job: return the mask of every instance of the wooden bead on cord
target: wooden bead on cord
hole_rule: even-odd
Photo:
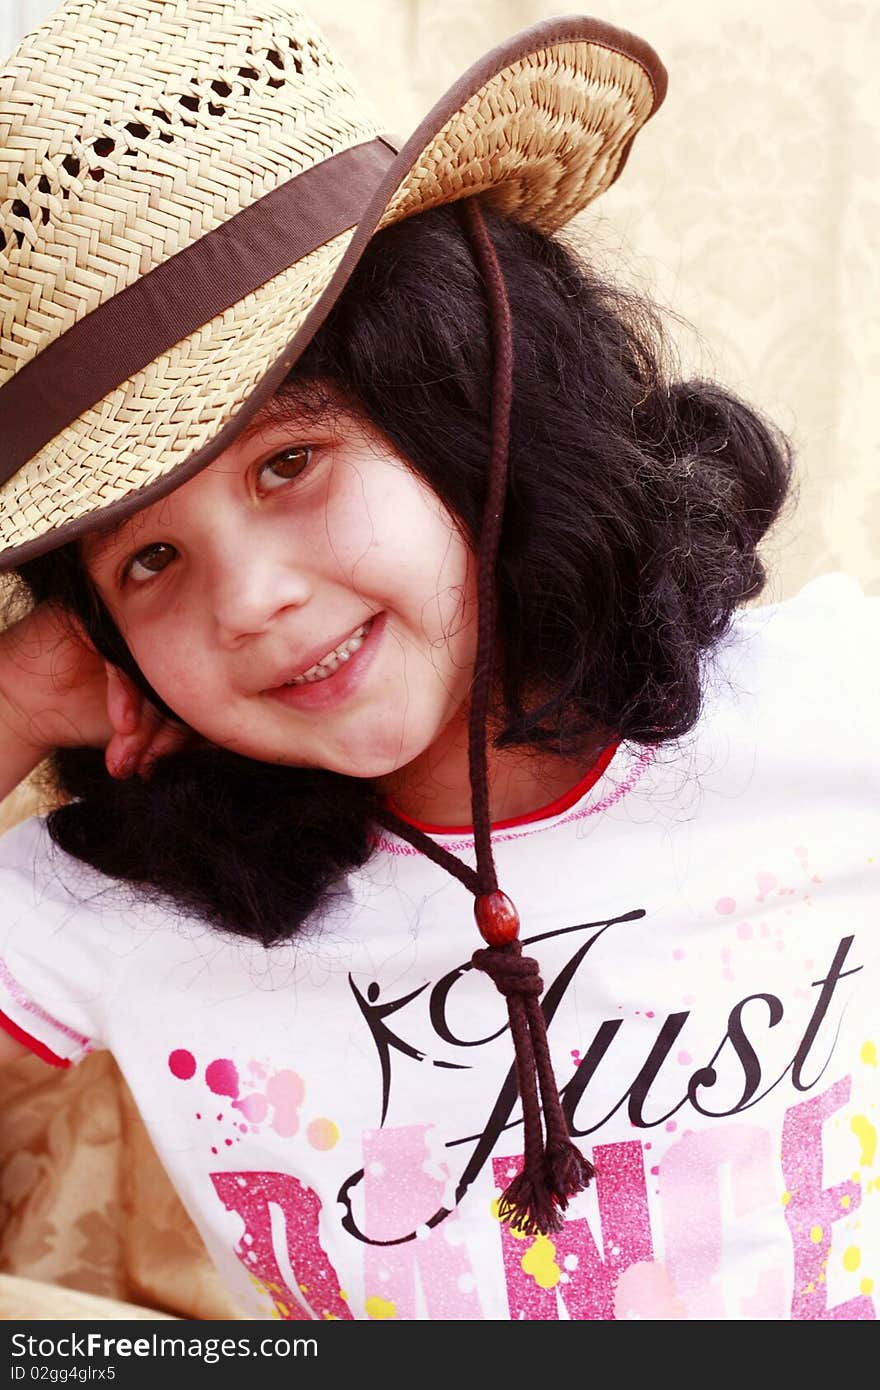
[[[480,933],[489,946],[499,947],[510,944],[518,938],[520,929],[520,921],[518,913],[513,903],[506,894],[498,889],[490,893],[479,895],[474,900],[474,913]]]

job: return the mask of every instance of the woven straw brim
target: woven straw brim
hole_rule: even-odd
[[[43,537],[56,545],[82,531],[72,525],[87,518],[99,527],[122,513],[106,509],[137,493],[137,507],[161,492],[141,493],[174,474],[176,487],[180,468],[236,415],[296,333],[335,273],[354,232],[348,231],[322,247],[187,337],[78,418],[9,481],[0,496],[0,544],[16,543],[16,549]]]
[[[216,457],[287,374],[341,292],[371,235],[379,228],[439,204],[480,193],[503,210],[549,233],[561,226],[601,193],[620,173],[634,135],[663,98],[656,77],[624,51],[563,35],[556,42],[502,64],[462,101],[459,84],[435,109],[399,154],[358,226],[341,233],[171,347],[64,428],[0,488],[0,570],[118,520],[172,490]]]

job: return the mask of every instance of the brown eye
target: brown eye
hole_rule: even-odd
[[[278,453],[260,467],[259,474],[260,485],[265,490],[276,490],[283,485],[296,479],[305,471],[311,461],[312,449],[303,447],[295,447]]]
[[[166,568],[176,556],[177,552],[173,546],[163,543],[156,543],[145,548],[136,554],[130,561],[126,571],[126,577],[138,582],[143,582]]]

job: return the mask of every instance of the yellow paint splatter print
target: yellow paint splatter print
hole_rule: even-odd
[[[532,1245],[523,1257],[521,1264],[524,1272],[533,1278],[538,1287],[545,1289],[554,1288],[559,1282],[561,1271],[555,1259],[556,1251],[554,1243],[545,1235],[539,1235],[534,1238]]]
[[[365,1300],[365,1309],[369,1318],[376,1320],[392,1319],[396,1317],[396,1304],[377,1295],[372,1295]]]
[[[863,1167],[872,1165],[876,1154],[877,1144],[877,1132],[876,1128],[865,1115],[854,1115],[850,1123],[850,1129],[859,1141],[861,1148],[860,1162]]]

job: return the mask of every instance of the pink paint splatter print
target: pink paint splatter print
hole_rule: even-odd
[[[176,1049],[169,1054],[168,1063],[169,1069],[174,1076],[182,1080],[190,1080],[195,1073],[197,1064],[194,1055],[186,1049]]]
[[[803,846],[795,846],[794,852],[800,863],[803,873],[814,883],[820,883],[823,881],[821,875],[814,873],[810,874],[809,861],[808,863],[809,853],[807,847]]]
[[[756,901],[763,902],[768,895],[778,885],[778,880],[775,875],[767,871],[759,871],[756,875],[756,880],[758,888],[758,892],[756,896]]]
[[[205,1080],[210,1090],[215,1094],[229,1097],[235,1099],[239,1093],[239,1077],[237,1069],[232,1061],[228,1059],[219,1059],[212,1061],[205,1069]]]
[[[266,1097],[274,1112],[270,1123],[273,1130],[281,1137],[292,1137],[300,1127],[299,1110],[305,1095],[305,1087],[302,1078],[296,1073],[290,1070],[281,1070],[269,1078],[266,1088]]]
[[[234,1138],[223,1137],[226,1148],[240,1141],[240,1134],[251,1132],[259,1134],[261,1125],[268,1124],[281,1138],[291,1138],[299,1132],[301,1125],[300,1111],[306,1093],[302,1077],[289,1068],[271,1072],[264,1064],[251,1060],[241,1075],[237,1064],[230,1058],[215,1058],[204,1067],[204,1082],[210,1094],[228,1098],[235,1113],[228,1117],[227,1124],[232,1125]],[[168,1058],[169,1071],[179,1080],[192,1080],[198,1070],[197,1058],[189,1049],[179,1048],[172,1051]],[[323,1117],[317,1117],[308,1136],[312,1148],[331,1149],[338,1138],[338,1131],[333,1122]],[[222,1110],[216,1114],[216,1124],[224,1123],[224,1114]],[[211,1146],[212,1153],[216,1153],[218,1148]]]
[[[253,1124],[258,1125],[264,1121],[268,1113],[269,1103],[265,1096],[258,1092],[239,1099],[235,1103],[238,1110]]]

